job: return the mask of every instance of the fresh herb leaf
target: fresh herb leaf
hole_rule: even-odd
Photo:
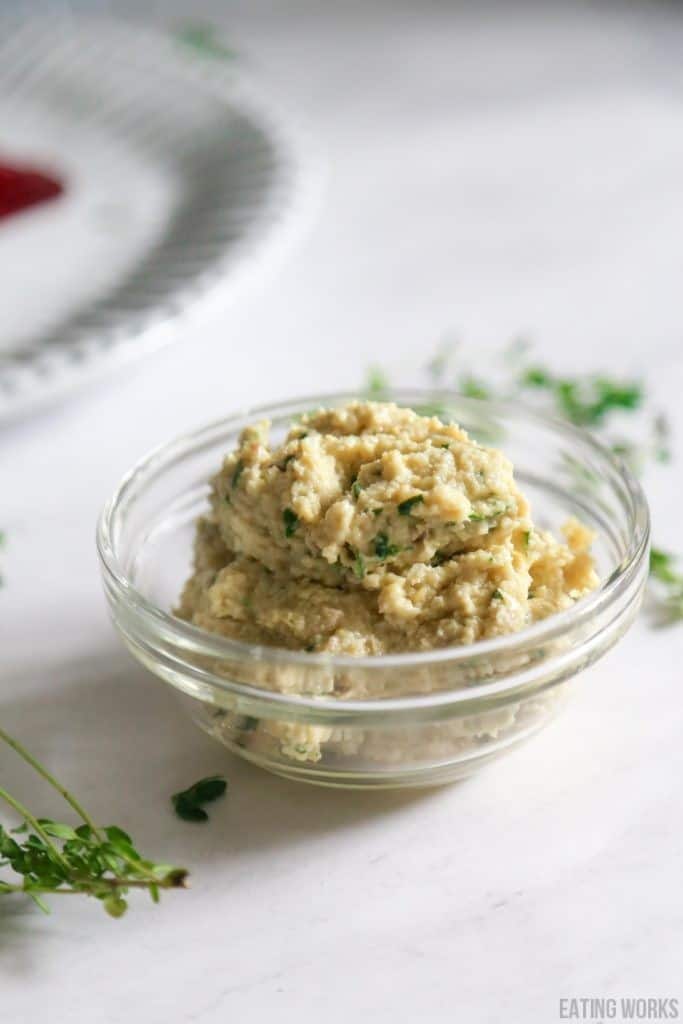
[[[367,396],[374,399],[380,399],[386,396],[390,386],[387,376],[382,369],[376,366],[372,366],[368,371],[365,389]]]
[[[390,543],[387,533],[379,533],[374,540],[374,547],[375,555],[382,560],[393,556],[399,553],[400,549],[397,545]]]
[[[532,530],[526,530],[523,535],[525,548],[529,548],[531,537]]]
[[[499,600],[503,600],[504,596],[502,591],[501,590],[497,588],[493,593],[492,595],[492,599]]]
[[[550,388],[553,383],[553,378],[544,368],[536,366],[531,366],[524,370],[520,377],[520,383],[522,387],[540,388],[545,389]]]
[[[364,579],[366,569],[364,557],[361,552],[356,552],[353,568],[354,575],[359,579]]]
[[[465,397],[477,399],[488,399],[490,396],[490,392],[486,385],[478,378],[471,376],[465,376],[460,379],[459,389]]]
[[[245,467],[242,459],[239,459],[237,462],[231,478],[231,486],[233,489],[237,487],[240,477]]]
[[[676,560],[675,556],[660,549],[653,547],[650,552],[650,572],[653,577],[661,582],[677,584],[683,583],[683,576],[675,571],[674,567]]]
[[[216,800],[224,794],[227,786],[226,780],[220,776],[211,776],[200,780],[185,790],[172,795],[171,799],[176,815],[186,821],[208,821],[208,815],[202,805]]]
[[[354,480],[351,486],[351,491],[354,499],[357,500],[363,488],[358,480]]]
[[[424,494],[415,494],[397,505],[399,515],[403,516],[407,516],[411,514],[414,507],[424,502]]]
[[[678,572],[676,566],[677,559],[674,555],[657,548],[652,548],[650,554],[650,573],[653,579],[659,583],[662,591],[662,609],[667,620],[671,622],[683,620],[683,573]]]
[[[283,510],[283,520],[285,532],[285,536],[289,538],[294,534],[299,524],[299,518],[291,508],[288,507]]]
[[[468,515],[468,520],[476,522],[485,521],[496,518],[504,514],[508,510],[508,506],[503,503],[501,503],[498,508],[494,508],[487,511],[473,512]]]

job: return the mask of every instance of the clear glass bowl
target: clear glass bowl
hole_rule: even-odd
[[[595,553],[602,585],[571,608],[517,633],[465,646],[418,653],[356,658],[297,652],[246,644],[208,633],[174,617],[171,611],[190,572],[195,520],[207,507],[208,481],[247,423],[270,418],[275,439],[284,434],[295,417],[311,408],[343,404],[355,396],[348,394],[317,396],[251,410],[210,425],[152,452],[129,472],[103,510],[98,527],[98,545],[105,590],[115,626],[131,651],[146,667],[177,689],[194,721],[233,752],[269,770],[291,778],[335,786],[386,787],[427,785],[458,779],[520,743],[545,725],[561,706],[575,676],[611,648],[631,624],[640,604],[648,570],[649,514],[644,494],[621,460],[586,433],[517,404],[468,399],[442,391],[400,391],[387,396],[401,404],[436,412],[461,424],[476,440],[502,448],[515,464],[517,481],[530,499],[537,525],[554,530],[572,513],[598,532]],[[350,690],[367,694],[362,700],[329,695]]]

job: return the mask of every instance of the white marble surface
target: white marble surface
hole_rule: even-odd
[[[443,335],[452,332],[483,360],[500,340],[523,330],[534,337],[544,358],[572,370],[607,366],[647,370],[659,400],[673,412],[679,451],[683,442],[680,270],[683,229],[683,9],[674,5],[522,5],[245,3],[220,8],[226,29],[285,102],[304,113],[329,161],[328,190],[318,223],[285,265],[223,316],[188,331],[187,339],[77,402],[3,430],[0,446],[5,589],[1,591],[1,718],[71,783],[98,817],[127,826],[149,851],[192,868],[193,890],[168,896],[158,908],[136,899],[127,918],[111,922],[96,906],[63,899],[47,919],[19,900],[3,905],[0,918],[0,1019],[11,1024],[84,1021],[93,1024],[249,1021],[381,1021],[554,1022],[561,997],[683,996],[681,660],[683,629],[654,632],[643,619],[611,655],[588,673],[573,705],[551,728],[501,763],[459,786],[410,795],[334,793],[289,784],[234,761],[183,718],[170,692],[125,655],[106,618],[93,545],[95,515],[120,474],[149,446],[242,404],[360,382],[369,360],[395,367],[408,379]],[[206,828],[182,824],[167,809],[170,792],[215,770],[228,773],[231,791]],[[680,461],[648,478],[659,543],[676,545],[682,494]],[[2,777],[47,815],[55,802],[3,752]],[[169,20],[184,4],[157,5],[157,17]]]

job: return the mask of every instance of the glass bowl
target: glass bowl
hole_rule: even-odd
[[[249,410],[207,426],[151,452],[128,473],[102,511],[97,536],[105,592],[114,624],[137,660],[176,689],[195,722],[239,756],[286,777],[334,786],[387,787],[428,785],[459,779],[519,744],[546,724],[562,705],[576,676],[613,646],[636,617],[648,572],[649,514],[643,491],[621,460],[585,432],[518,404],[468,399],[445,391],[398,391],[387,398],[459,422],[476,440],[502,448],[515,464],[517,482],[530,499],[536,524],[554,531],[572,514],[598,532],[594,550],[601,581],[599,588],[568,609],[514,634],[435,651],[370,657],[330,656],[248,644],[205,632],[173,616],[172,610],[190,571],[195,520],[207,507],[209,481],[245,425],[264,418],[271,419],[273,438],[279,441],[296,417],[312,408],[342,404],[357,396],[346,394],[316,396]],[[365,696],[345,699],[345,691]]]

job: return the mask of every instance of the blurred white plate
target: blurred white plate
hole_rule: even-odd
[[[181,42],[140,26],[101,17],[40,16],[27,20],[0,19],[0,163],[28,164],[52,173],[66,183],[63,196],[0,221],[0,418],[25,412],[111,370],[114,365],[156,348],[178,336],[182,314],[197,308],[200,300],[225,300],[245,275],[260,269],[266,242],[296,225],[304,209],[306,174],[297,148],[267,104],[237,78],[230,64],[190,52]]]

